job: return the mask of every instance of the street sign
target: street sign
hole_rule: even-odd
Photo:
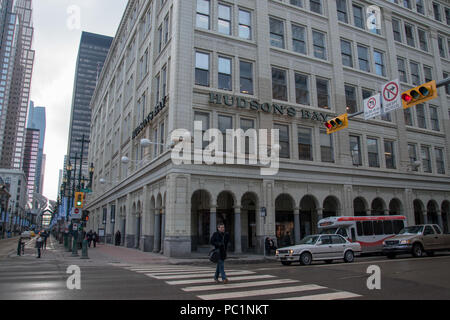
[[[74,223],[72,225],[72,229],[73,231],[77,231],[78,229],[78,224]]]
[[[367,120],[375,117],[381,115],[381,94],[377,94],[365,100],[364,101],[364,114],[365,120]]]
[[[71,217],[72,221],[74,219],[81,219],[81,209],[77,208],[72,208]]]
[[[382,95],[383,103],[382,101],[383,107],[383,109],[384,113],[388,113],[393,111],[397,109],[401,109],[403,107],[400,89],[400,84],[398,79],[389,82],[385,84],[382,88]]]
[[[261,207],[260,210],[260,215],[261,217],[265,217],[267,216],[267,212],[265,207]]]

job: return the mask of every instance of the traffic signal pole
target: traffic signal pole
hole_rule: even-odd
[[[450,77],[446,78],[446,79],[436,82],[436,86],[437,88],[445,86],[450,84]]]

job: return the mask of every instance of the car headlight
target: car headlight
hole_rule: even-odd
[[[401,240],[400,243],[402,245],[406,245],[411,243],[411,240]]]
[[[290,251],[289,249],[289,255],[292,256],[294,252],[295,251],[291,249]]]
[[[277,249],[276,251],[276,255],[278,256],[279,255],[279,251]]]

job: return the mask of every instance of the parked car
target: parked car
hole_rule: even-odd
[[[411,253],[415,257],[421,257],[424,252],[429,256],[433,255],[435,251],[450,250],[450,234],[444,234],[438,225],[432,224],[427,224],[423,225],[416,225],[407,227],[401,230],[399,234],[383,242],[383,252],[387,257],[392,259],[396,257],[397,254]]]
[[[349,263],[354,261],[354,257],[361,254],[361,245],[358,243],[354,243],[350,242],[340,235],[311,235],[302,239],[298,245],[277,249],[276,254],[277,260],[281,262],[284,265],[289,265],[295,261],[299,261],[301,265],[309,265],[313,262],[311,261],[322,260],[328,263],[332,263],[333,260],[341,259]]]

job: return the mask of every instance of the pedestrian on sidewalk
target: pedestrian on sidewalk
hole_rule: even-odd
[[[92,238],[94,245],[94,249],[96,246],[97,241],[98,243],[98,236],[96,232],[94,232],[92,236]]]
[[[40,234],[39,234],[36,240],[35,248],[37,249],[37,258],[41,258],[41,251],[43,243],[43,240]]]
[[[89,249],[91,246],[91,244],[93,240],[93,234],[92,230],[90,230],[87,235],[88,245]]]
[[[224,263],[227,257],[227,249],[229,242],[230,237],[228,233],[225,232],[225,226],[223,223],[219,223],[217,227],[217,231],[212,235],[210,243],[216,248],[214,249],[219,249],[220,254],[219,255],[219,259],[217,263],[216,271],[214,277],[214,282],[219,283],[218,279],[220,274],[224,284],[226,284],[230,281],[226,278]]]
[[[47,243],[48,233],[45,231],[42,232],[43,244],[43,250],[46,250]]]
[[[118,229],[115,235],[115,244],[116,246],[120,246],[121,238],[121,234],[119,230]]]

